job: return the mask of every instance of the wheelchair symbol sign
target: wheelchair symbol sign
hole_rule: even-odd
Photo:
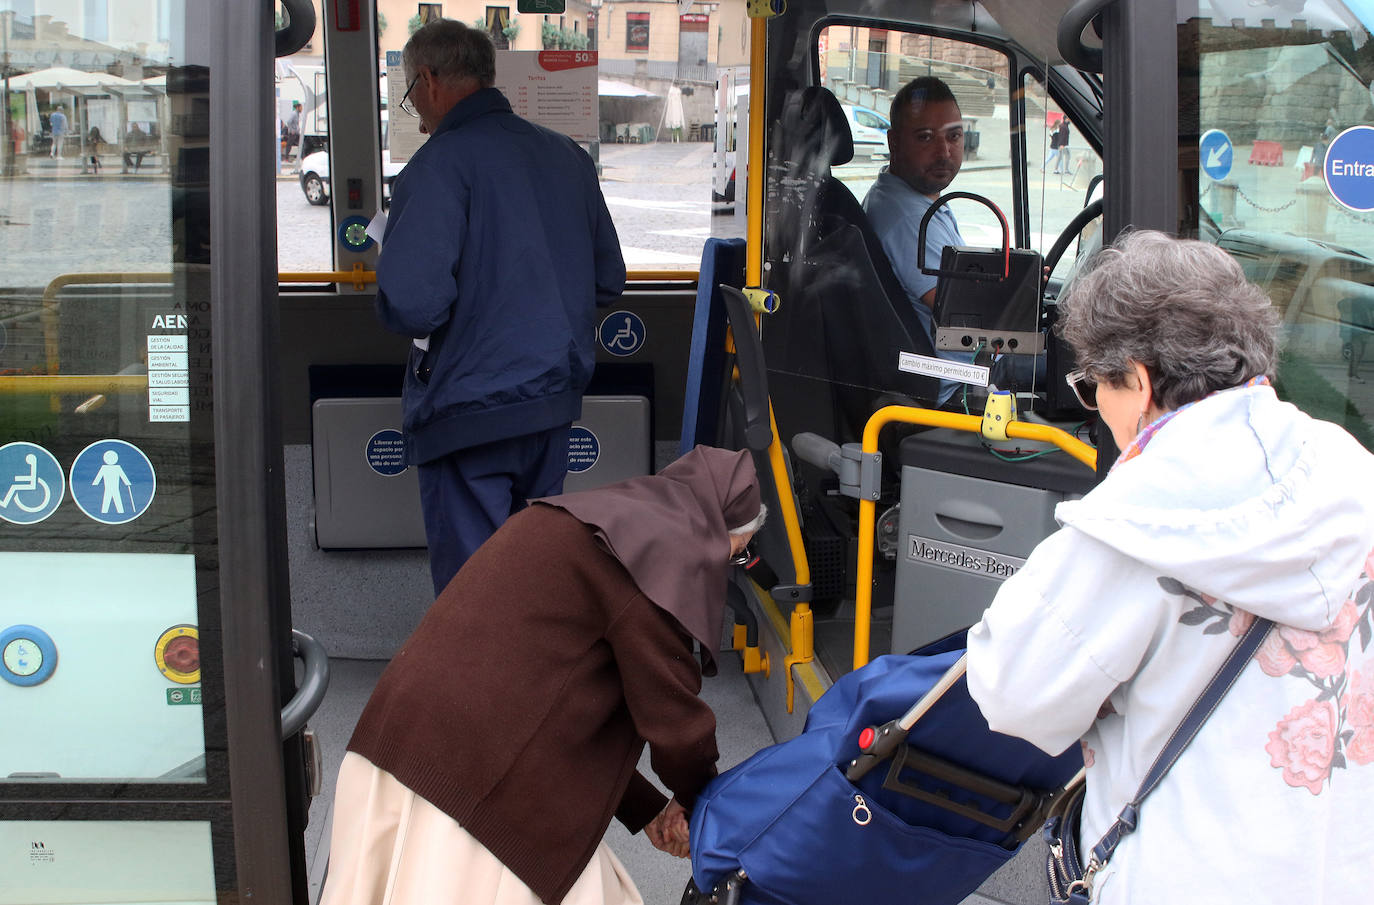
[[[632,355],[642,347],[647,337],[647,332],[642,320],[632,312],[621,310],[608,315],[601,323],[599,330],[599,336],[602,346],[611,354],[622,357]]]
[[[105,439],[92,444],[80,452],[72,464],[70,475],[72,498],[81,511],[94,520],[109,525],[124,524],[137,518],[148,509],[155,494],[156,478],[151,462],[139,448],[125,441],[114,439]]]
[[[44,448],[28,442],[12,442],[0,447],[0,518],[15,524],[33,524],[48,518],[58,507],[64,495],[65,478],[60,464],[54,456]]]

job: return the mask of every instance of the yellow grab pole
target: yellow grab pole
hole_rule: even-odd
[[[870,652],[876,501],[864,498],[859,504],[858,549],[855,597],[854,668],[858,669],[868,663]],[[904,423],[955,429],[977,433],[981,431],[982,417],[904,406],[887,406],[874,413],[866,424],[862,440],[862,451],[867,454],[877,453],[880,430],[891,423]],[[1050,442],[1091,468],[1096,468],[1096,450],[1058,428],[1040,424],[1016,421],[1008,424],[1006,429],[1009,437]]]
[[[761,287],[764,249],[763,242],[763,205],[765,181],[764,151],[766,74],[767,20],[763,18],[751,18],[750,92],[750,118],[748,126],[747,199],[746,209],[747,223],[746,287]]]

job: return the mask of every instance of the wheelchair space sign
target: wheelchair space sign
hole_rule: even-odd
[[[26,442],[12,442],[0,447],[0,518],[15,524],[33,524],[48,518],[58,507],[64,495],[65,479],[60,463],[49,451],[40,446]]]
[[[647,337],[647,331],[641,318],[632,312],[620,310],[607,315],[599,326],[599,338],[602,345],[610,354],[622,357],[632,355],[642,347]]]
[[[70,481],[72,497],[81,511],[94,520],[109,525],[125,524],[141,516],[150,506],[156,490],[156,476],[151,462],[139,448],[125,441],[107,438],[92,444],[79,453],[71,466]]]

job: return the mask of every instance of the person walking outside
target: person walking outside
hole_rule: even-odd
[[[700,791],[716,773],[715,718],[698,692],[720,646],[728,569],[749,557],[748,545],[766,517],[750,453],[699,446],[657,474],[536,502],[510,519],[469,559],[383,673],[358,722],[339,771],[324,905],[643,905],[642,897],[603,837],[613,817],[669,854],[685,858],[689,849],[688,816]],[[635,768],[647,743],[654,772],[673,796],[670,800]]]
[[[68,120],[62,108],[58,107],[49,114],[49,121],[52,138],[52,144],[50,150],[50,157],[59,159],[62,155],[62,147],[69,130]]]
[[[1050,145],[1050,153],[1041,169],[1042,173],[1052,160],[1054,163],[1053,174],[1064,174],[1069,172],[1067,147],[1069,142],[1069,125],[1067,116],[1062,116],[1051,134]]]
[[[1265,291],[1247,281],[1240,265],[1217,245],[1141,230],[1097,255],[1061,301],[1059,326],[1081,369],[1069,377],[1082,402],[1096,410],[1123,452],[1104,479],[1086,497],[1056,507],[1061,528],[1037,546],[968,635],[968,688],[992,727],[1056,754],[1081,743],[1086,767],[1078,850],[1092,851],[1119,815],[1134,827],[1091,881],[1094,905],[1182,902],[1267,904],[1368,902],[1374,882],[1374,837],[1363,830],[1374,786],[1374,456],[1347,432],[1280,400],[1271,384],[1278,361],[1278,317]],[[1128,807],[1147,772],[1210,680],[1258,618],[1272,621],[1262,644],[1136,814]]]
[[[385,328],[413,339],[403,390],[403,428],[406,462],[417,466],[434,589],[437,596],[470,555],[526,500],[560,493],[566,472],[568,435],[594,368],[595,306],[612,304],[625,288],[625,264],[591,157],[568,137],[517,117],[494,83],[494,50],[488,36],[455,20],[439,19],[418,29],[402,51],[407,90],[399,106],[430,136],[397,177],[378,264],[377,314]]]
[[[294,148],[299,146],[301,139],[301,122],[303,106],[300,101],[292,101],[292,111],[283,126],[283,159],[290,159]]]

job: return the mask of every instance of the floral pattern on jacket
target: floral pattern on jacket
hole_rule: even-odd
[[[1313,686],[1314,696],[1292,708],[1269,733],[1264,749],[1287,785],[1319,795],[1332,779],[1335,770],[1374,763],[1374,656],[1369,656],[1374,628],[1374,552],[1370,554],[1360,581],[1328,627],[1316,633],[1278,624],[1270,632],[1254,657],[1266,676],[1303,680]],[[1243,635],[1254,622],[1254,615],[1187,588],[1173,578],[1161,577],[1157,582],[1167,593],[1192,599],[1197,604],[1178,617],[1183,625],[1202,626],[1205,634]]]

